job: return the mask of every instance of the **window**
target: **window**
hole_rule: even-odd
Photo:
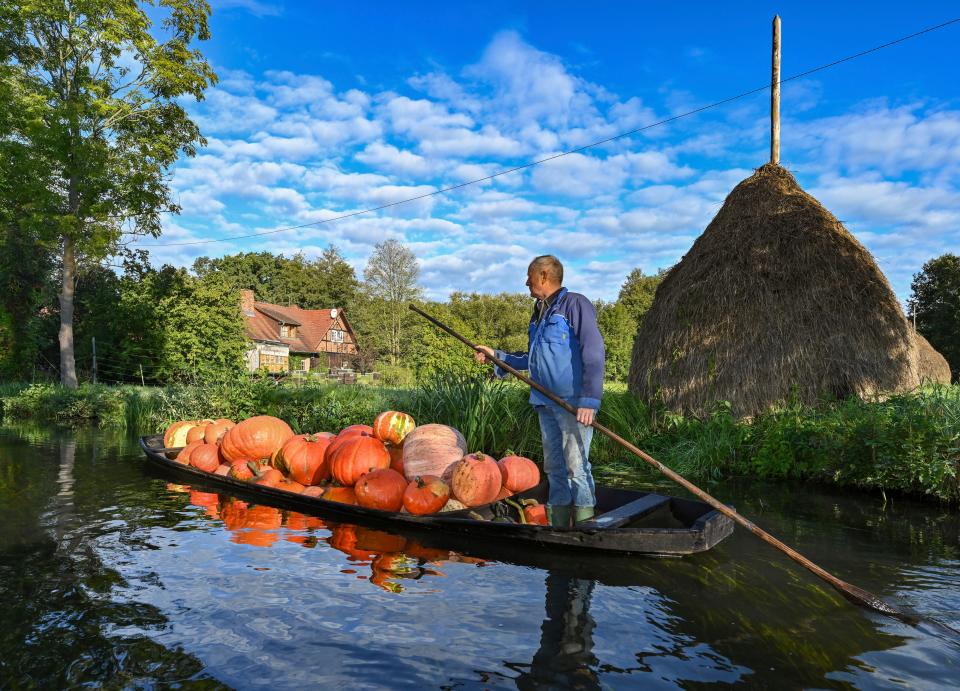
[[[330,330],[330,341],[336,343],[344,343],[344,332],[339,330]]]
[[[290,336],[290,330],[289,326],[285,325],[281,325],[280,328],[280,336],[281,338],[285,338]]]

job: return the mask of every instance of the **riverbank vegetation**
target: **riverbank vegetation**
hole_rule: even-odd
[[[750,421],[737,420],[722,402],[700,420],[649,407],[619,387],[609,387],[604,396],[600,421],[674,469],[700,481],[738,476],[804,480],[877,491],[909,493],[954,503],[960,500],[960,385],[932,387],[878,401],[826,401],[815,407],[787,403]],[[84,385],[75,391],[50,384],[0,386],[0,401],[5,419],[68,423],[95,422],[103,426],[124,427],[136,434],[155,432],[176,419],[219,417],[241,419],[254,414],[270,414],[288,421],[296,431],[336,430],[351,424],[368,423],[385,408],[407,410],[418,420],[447,424],[462,430],[470,448],[483,448],[500,455],[511,451],[539,459],[541,453],[538,426],[523,386],[466,375],[433,377],[414,389],[317,384],[298,387],[279,386],[268,379],[248,379],[163,387]],[[596,434],[592,455],[598,476],[611,479],[621,475],[635,479],[654,472],[603,437]]]

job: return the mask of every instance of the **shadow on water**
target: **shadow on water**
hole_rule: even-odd
[[[489,688],[688,688],[738,682],[769,688],[831,688],[952,685],[960,652],[954,642],[856,609],[810,576],[741,530],[712,551],[684,559],[560,556],[520,547],[471,544],[470,539],[390,533],[258,505],[196,486],[177,485],[152,474],[133,441],[92,430],[73,437],[0,429],[0,596],[7,605],[0,630],[0,687],[96,685],[302,688],[306,686]],[[900,500],[884,506],[873,499],[810,489],[753,483],[720,487],[716,492],[789,543],[842,577],[916,609],[960,621],[960,580],[957,512]]]

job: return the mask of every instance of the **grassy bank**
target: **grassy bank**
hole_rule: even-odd
[[[747,422],[735,420],[722,403],[705,419],[689,418],[646,407],[622,389],[605,392],[601,421],[676,470],[698,480],[743,475],[756,477],[803,479],[874,490],[901,491],[956,502],[960,499],[960,386],[930,388],[878,402],[853,400],[825,403],[814,408],[789,404]],[[471,449],[481,449],[499,456],[509,450],[539,459],[541,449],[536,415],[526,402],[526,391],[516,383],[463,379],[440,379],[409,390],[327,385],[285,389],[266,381],[249,380],[162,388],[87,386],[72,392],[53,385],[0,385],[0,404],[5,418],[64,423],[96,422],[102,426],[124,427],[138,433],[160,430],[173,420],[220,416],[240,419],[256,414],[271,414],[287,420],[298,431],[336,430],[353,423],[369,423],[377,412],[387,409],[406,410],[419,420],[453,425],[464,433]],[[640,463],[598,434],[591,457],[604,474],[631,470]]]

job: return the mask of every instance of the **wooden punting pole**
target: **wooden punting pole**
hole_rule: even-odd
[[[780,160],[780,76],[781,54],[781,21],[778,14],[773,18],[772,72],[771,89],[771,152],[770,163],[779,164]]]

